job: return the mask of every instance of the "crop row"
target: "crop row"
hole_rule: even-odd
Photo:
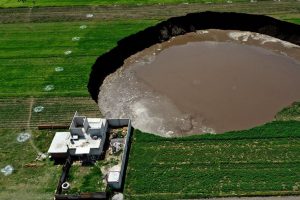
[[[292,121],[287,122],[274,122],[249,130],[247,134],[256,133],[251,135],[246,135],[247,131],[243,131],[231,133],[226,133],[222,135],[201,135],[184,138],[164,138],[136,131],[135,130],[129,162],[125,186],[126,195],[131,199],[158,199],[191,198],[215,196],[219,196],[252,195],[257,194],[263,195],[282,194],[299,194],[300,188],[299,176],[300,172],[300,122]],[[274,128],[286,132],[284,135],[281,131],[272,131]],[[265,137],[258,137],[260,133]]]

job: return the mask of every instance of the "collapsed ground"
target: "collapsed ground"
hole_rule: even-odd
[[[1,64],[0,71],[1,86],[0,91],[0,117],[2,121],[0,129],[0,138],[3,144],[0,149],[0,169],[9,164],[13,165],[15,169],[13,174],[6,177],[1,174],[0,179],[0,199],[52,199],[59,175],[61,171],[61,166],[55,166],[49,161],[36,161],[37,153],[32,143],[42,152],[46,152],[56,130],[37,131],[37,125],[46,123],[55,124],[68,124],[75,110],[88,116],[96,116],[98,110],[97,106],[88,96],[86,86],[91,67],[97,57],[115,46],[117,41],[122,38],[145,28],[171,16],[181,15],[190,12],[207,10],[243,12],[265,14],[281,19],[300,24],[300,6],[298,1],[276,2],[270,2],[219,4],[166,5],[138,6],[99,7],[95,6],[85,7],[35,8],[31,9],[25,8],[0,9],[0,36],[0,60]],[[135,161],[137,151],[146,153],[143,149],[139,149],[139,145],[146,144],[150,147],[154,144],[137,138],[133,145],[132,158],[129,164],[129,171],[127,184],[125,192],[133,198],[144,199],[145,191],[150,192],[145,196],[152,197],[150,193],[162,195],[161,188],[150,191],[147,185],[143,184],[145,188],[135,187],[135,183],[140,183],[141,179],[135,179],[135,175],[142,172],[146,163],[142,160],[131,166]],[[298,170],[286,171],[278,182],[271,186],[279,191],[293,192],[292,182],[295,173],[299,174]],[[284,146],[291,146],[284,151],[291,155],[294,151],[299,153],[299,143],[296,135],[292,139],[294,146],[288,138],[278,141]],[[295,119],[299,120],[299,106],[282,111],[286,114],[277,117],[286,120]],[[31,141],[24,143],[17,143],[16,136],[25,129],[30,129],[32,134]],[[291,162],[286,158],[288,169],[299,168],[299,162]],[[154,173],[155,168],[150,167],[160,164],[155,162],[156,157],[152,158],[149,170]],[[169,188],[166,197],[176,193],[185,193],[185,190],[174,191]],[[44,110],[38,114],[32,110],[38,106],[43,106]],[[298,122],[288,122],[293,130],[297,130]],[[230,190],[235,191],[236,185],[228,185],[225,193]],[[165,146],[166,141],[155,138],[161,147]],[[187,182],[190,176],[182,176],[178,181]],[[168,170],[161,180],[168,181]],[[212,189],[209,194],[220,194],[220,187],[216,193]],[[276,146],[271,145],[267,148],[281,148],[280,144]],[[85,16],[90,13],[95,14],[91,19]],[[280,181],[287,186],[277,187]],[[55,5],[58,1],[44,1]],[[17,1],[9,1],[15,7]],[[56,70],[57,67],[62,67],[63,71]],[[0,1],[2,6],[8,1]],[[79,37],[79,40],[71,40],[75,37]],[[64,55],[68,51],[72,51],[69,55]],[[216,152],[212,152],[214,156],[218,156]],[[283,128],[286,124],[279,123]],[[151,178],[150,174],[144,180]],[[249,191],[247,184],[245,192]],[[179,161],[174,159],[172,164]],[[220,169],[219,174],[225,172]],[[216,180],[222,181],[216,176]],[[146,156],[151,156],[150,152]],[[189,169],[193,169],[191,164]],[[136,172],[132,171],[136,167]]]

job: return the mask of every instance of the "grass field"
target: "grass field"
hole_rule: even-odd
[[[70,170],[67,181],[70,183],[70,190],[66,193],[73,194],[79,194],[82,192],[96,192],[105,191],[105,189],[104,185],[102,181],[102,176],[103,176],[100,170],[100,168],[95,165],[93,166],[85,166],[77,165],[73,164]]]
[[[26,7],[34,5],[35,6],[62,6],[95,5],[100,5],[104,6],[115,5],[138,5],[143,6],[141,5],[162,4],[172,4],[193,3],[225,3],[228,1],[224,0],[97,0],[44,0],[35,0],[34,4],[32,0],[27,0],[23,2],[22,1],[12,0],[0,0],[0,7],[5,7],[3,8],[12,7]],[[243,0],[235,0],[232,2],[247,2],[249,1]]]
[[[287,122],[273,122],[260,127],[244,131],[228,133],[221,135],[210,135],[194,136],[182,138],[163,138],[138,131],[135,132],[132,147],[130,154],[127,176],[125,184],[125,193],[129,199],[164,199],[193,198],[218,196],[234,196],[275,195],[300,194],[300,184],[299,180],[300,172],[300,122],[294,121]]]
[[[75,112],[78,111],[79,113],[87,115],[91,117],[101,117],[98,107],[94,102],[94,101],[87,97],[50,97],[44,98],[0,98],[0,119],[2,123],[0,124],[0,128],[8,128],[27,129],[29,124],[29,127],[34,129],[39,125],[43,124],[62,125],[69,125],[70,122]],[[41,112],[34,112],[34,108],[42,105],[45,109]]]
[[[48,160],[44,161],[36,161],[37,154],[36,150],[32,145],[33,143],[40,152],[46,152],[49,146],[55,131],[56,130],[48,131],[33,131],[31,141],[27,141],[23,143],[19,143],[16,139],[18,135],[23,130],[13,129],[0,129],[0,138],[1,142],[0,151],[0,169],[9,164],[13,166],[15,170],[12,175],[6,176],[0,175],[0,200],[19,199],[29,200],[32,199],[37,199],[41,200],[52,199],[61,170],[61,166],[52,165],[54,163]]]
[[[0,97],[17,96],[83,96],[88,96],[87,85],[90,70],[97,57],[101,54],[115,46],[117,41],[122,38],[155,23],[157,21],[149,20],[143,20],[141,21],[123,21],[101,22],[67,22],[45,23],[17,24],[6,24],[0,26],[0,62],[1,62],[0,75],[1,84],[0,93]],[[47,85],[53,85],[54,89],[51,91],[44,90]],[[59,72],[55,71],[55,67],[63,67],[65,71]],[[72,37],[80,37],[80,41],[72,41]],[[87,29],[80,29],[80,25],[86,25]],[[73,51],[68,55],[63,54],[65,51]]]

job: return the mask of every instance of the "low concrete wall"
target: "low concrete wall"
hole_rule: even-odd
[[[122,179],[120,182],[119,186],[119,190],[122,190],[124,185],[126,172],[127,165],[129,157],[130,148],[131,142],[130,143],[133,130],[131,124],[131,120],[129,120],[128,124],[128,128],[125,142],[124,149],[122,157],[122,162],[121,171],[120,175]]]
[[[55,196],[55,200],[104,200],[108,199],[108,197],[106,193],[104,192],[98,192],[93,193],[89,193],[76,195],[72,195],[56,194]]]
[[[62,184],[66,181],[68,174],[73,162],[71,157],[69,156],[64,165],[62,169],[62,173],[59,180],[57,185],[56,192],[55,194],[57,195],[61,194],[62,190]]]
[[[236,13],[201,12],[199,13],[192,13],[185,16],[171,18],[158,24],[123,39],[119,41],[117,46],[108,52],[98,57],[91,71],[88,85],[88,89],[93,99],[97,102],[98,99],[99,89],[103,82],[106,76],[114,72],[123,65],[125,59],[134,54],[157,43],[160,43],[168,40],[174,36],[181,35],[199,30],[208,29],[238,30],[255,32],[268,35],[274,37],[299,45],[300,45],[300,26],[295,24],[281,21],[267,16],[259,15]]]
[[[133,128],[131,125],[131,120],[127,119],[108,119],[109,125],[112,126],[116,126],[118,127],[126,125],[127,127],[127,132],[124,145],[124,150],[122,154],[122,159],[120,175],[121,179],[119,182],[112,183],[112,182],[108,184],[115,190],[121,191],[123,189],[125,178],[127,165],[129,154],[131,142],[130,142],[133,130]]]

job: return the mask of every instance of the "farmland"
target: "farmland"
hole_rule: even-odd
[[[23,130],[11,129],[0,129],[0,136],[2,143],[0,149],[1,168],[8,164],[12,165],[15,170],[13,174],[9,176],[3,176],[1,173],[0,180],[1,187],[0,192],[0,199],[6,200],[11,199],[38,199],[43,200],[48,199],[52,199],[56,184],[61,171],[61,166],[54,166],[52,162],[48,160],[44,161],[36,161],[37,154],[36,149],[31,145],[33,144],[42,152],[46,152],[53,136],[55,130],[47,131],[33,131],[31,142],[27,141],[23,143],[19,143],[16,139],[18,135]]]
[[[3,8],[12,7],[20,7],[33,6],[31,5],[38,6],[68,6],[89,5],[99,5],[103,6],[116,5],[136,5],[143,6],[141,5],[162,4],[178,4],[199,3],[226,3],[226,1],[224,0],[112,0],[114,1],[108,0],[102,0],[98,1],[94,0],[78,0],[74,1],[70,0],[45,0],[43,1],[37,0],[33,2],[32,0],[21,1],[9,0],[0,0],[0,7],[5,7]],[[249,1],[243,0],[236,0],[233,2],[247,2]]]
[[[89,97],[87,86],[90,70],[97,57],[115,46],[120,39],[170,17],[198,11],[210,10],[219,11],[228,11],[264,14],[295,23],[300,24],[300,3],[296,1],[275,2],[271,1],[264,1],[253,4],[242,0],[231,4],[181,4],[185,2],[200,2],[193,0],[136,1],[132,0],[103,1],[87,0],[37,0],[33,8],[27,8],[32,5],[32,0],[24,3],[13,0],[0,0],[0,75],[1,86],[0,91],[0,139],[2,143],[0,150],[0,169],[9,163],[16,169],[11,176],[0,175],[0,200],[13,199],[52,199],[62,166],[55,166],[50,160],[36,161],[37,151],[46,152],[56,130],[37,131],[37,125],[48,123],[67,125],[76,110],[88,116],[101,116],[96,105]],[[288,120],[299,120],[299,104],[279,112],[276,118],[287,122],[275,122],[252,130],[221,135],[193,136],[186,138],[167,139],[135,132],[125,189],[126,195],[132,199],[145,199],[181,197],[215,196],[269,194],[299,194],[299,168],[299,122]],[[31,140],[24,143],[17,143],[16,138],[22,131],[29,131],[32,135]],[[38,106],[43,106],[44,110],[38,113],[32,110]],[[87,13],[94,13],[93,19],[85,17]],[[249,177],[256,177],[257,186]],[[167,3],[167,5],[156,5],[159,3]],[[227,2],[218,0],[210,2]],[[178,186],[171,183],[176,182]]]
[[[89,96],[86,87],[91,66],[99,55],[115,46],[117,41],[122,38],[155,23],[157,21],[149,20],[142,20],[140,21],[123,21],[101,22],[74,22],[38,23],[16,24],[9,24],[1,25],[0,30],[1,39],[0,40],[0,59],[1,63],[0,74],[1,85],[0,94],[1,97],[36,96],[34,97],[51,96]],[[54,89],[50,91],[45,90],[46,85],[53,85]],[[55,71],[56,67],[62,67],[63,71],[59,72]],[[72,37],[80,37],[79,41],[72,41]],[[71,51],[70,55],[65,55],[65,51]],[[84,30],[79,27],[83,25],[87,26]]]
[[[300,122],[292,121],[287,122],[273,122],[266,125],[245,131],[226,133],[222,135],[210,135],[194,136],[182,138],[163,138],[138,131],[135,132],[132,147],[130,154],[129,164],[125,186],[125,192],[129,199],[166,199],[210,197],[215,196],[221,197],[228,196],[281,195],[296,194],[300,194],[300,184],[299,180],[300,170]]]

